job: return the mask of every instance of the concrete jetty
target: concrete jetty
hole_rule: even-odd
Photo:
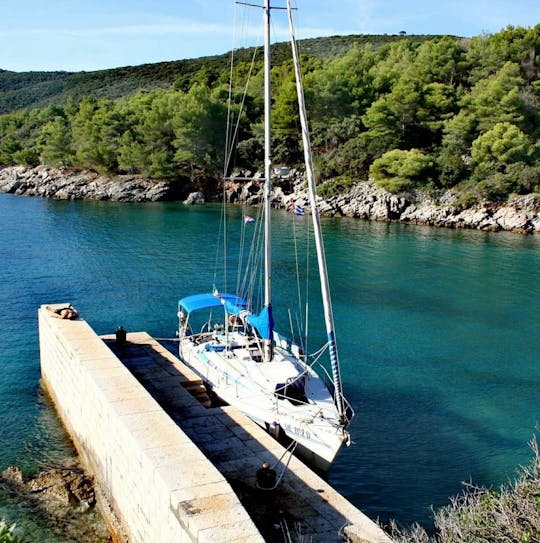
[[[98,336],[84,319],[66,320],[56,318],[51,310],[66,305],[59,304],[39,308],[39,331],[43,381],[89,472],[95,476],[102,498],[102,506],[116,541],[151,542],[253,542],[302,540],[316,542],[346,541],[368,543],[391,543],[387,535],[374,523],[246,416],[230,406],[210,407],[210,399],[202,381],[164,345],[144,332],[129,333],[125,343],[117,343],[114,335]],[[266,461],[279,473],[286,467],[278,487],[271,491],[259,489],[256,483],[256,472]]]

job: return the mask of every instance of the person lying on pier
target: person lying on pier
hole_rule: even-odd
[[[77,311],[70,304],[68,307],[58,308],[59,309],[54,309],[49,306],[45,307],[51,312],[51,316],[62,319],[76,320],[79,316]]]

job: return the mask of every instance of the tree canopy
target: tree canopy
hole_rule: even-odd
[[[472,191],[478,198],[504,198],[512,192],[540,192],[539,136],[540,132],[540,24],[532,28],[509,27],[498,33],[470,38],[397,36],[384,38],[341,37],[312,40],[302,51],[305,88],[317,166],[322,180],[341,179],[325,186],[341,190],[353,180],[372,179],[390,191],[451,189]],[[228,88],[229,67],[222,57],[155,65],[166,74],[154,88],[147,87],[149,66],[119,69],[118,74],[95,72],[104,80],[125,81],[127,74],[140,85],[126,85],[121,96],[63,96],[55,104],[33,109],[21,109],[0,115],[0,165],[25,164],[86,167],[105,173],[140,173],[154,178],[174,180],[202,175],[216,178],[223,170],[226,138],[238,144],[228,167],[259,168],[262,145],[262,74],[260,58],[251,51],[243,51],[235,68],[235,83]],[[291,61],[281,45],[274,53],[273,84],[274,161],[294,166],[301,161],[298,114]],[[3,71],[4,82],[39,85],[66,83],[66,73],[37,74],[32,78]],[[11,93],[0,85],[0,101]],[[243,77],[251,71],[253,75],[248,85]],[[172,63],[178,68],[172,82]],[[81,81],[91,74],[78,74]]]

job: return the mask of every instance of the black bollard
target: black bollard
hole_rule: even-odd
[[[121,346],[125,345],[126,343],[126,339],[127,333],[125,329],[121,326],[119,326],[116,332],[116,345]]]
[[[273,489],[276,485],[276,473],[274,469],[270,468],[269,463],[265,462],[262,466],[256,473],[256,478],[258,487],[262,489]]]

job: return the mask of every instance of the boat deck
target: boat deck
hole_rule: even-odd
[[[175,342],[158,342],[145,332],[128,333],[126,345],[116,345],[115,335],[101,336],[103,340],[167,413],[226,478],[266,541],[279,542],[290,540],[301,540],[317,542],[341,541],[339,535],[345,529],[350,541],[365,541],[389,543],[390,539],[368,518],[297,458],[291,458],[284,476],[276,490],[270,491],[258,489],[256,483],[256,472],[266,461],[272,466],[282,458],[276,467],[278,477],[289,456],[283,446],[238,410],[229,406],[210,407],[211,402],[202,382],[194,372],[183,364],[169,349],[174,349]],[[289,539],[284,535],[288,531]]]

